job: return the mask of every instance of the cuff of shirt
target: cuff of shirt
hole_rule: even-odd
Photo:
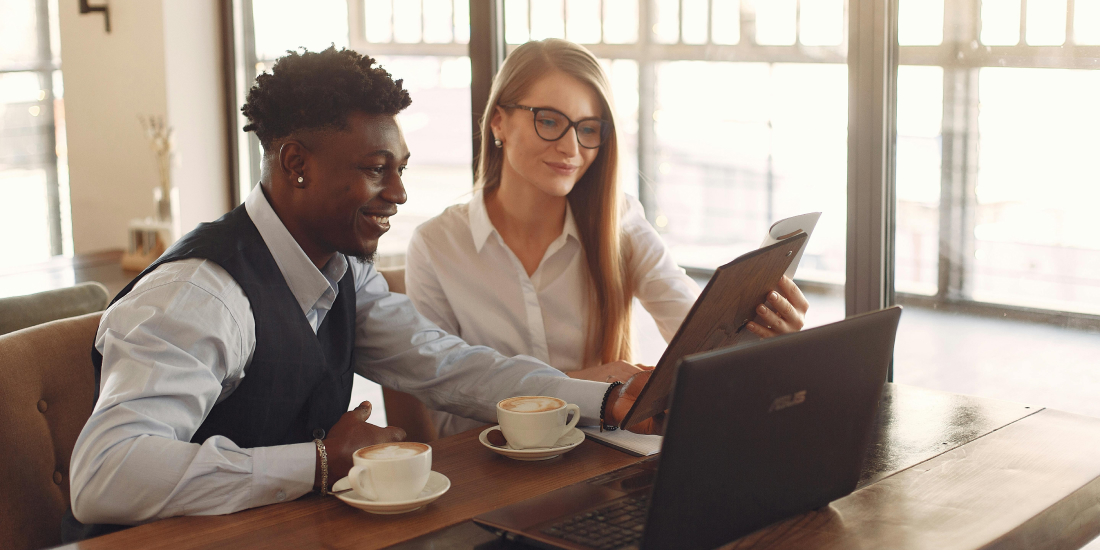
[[[251,507],[260,506],[293,500],[311,491],[314,483],[316,464],[316,445],[312,442],[271,447],[261,447],[252,449],[253,467],[251,494]],[[330,485],[335,482],[330,472]]]
[[[577,404],[581,411],[581,419],[577,425],[584,426],[599,426],[600,415],[603,399],[610,384],[598,382],[568,378],[564,378],[559,381],[559,386],[555,396],[569,403]]]

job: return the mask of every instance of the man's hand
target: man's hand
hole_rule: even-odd
[[[605,420],[608,425],[619,425],[631,408],[652,375],[652,369],[645,369],[631,377],[621,386],[613,390],[606,403]],[[640,422],[630,427],[630,431],[642,434],[663,434],[665,414],[661,413],[655,416]]]
[[[329,487],[346,474],[353,466],[352,455],[356,450],[370,445],[405,440],[406,432],[398,427],[383,428],[367,423],[372,411],[371,402],[365,401],[353,410],[343,414],[324,439],[328,464],[328,477]],[[320,488],[322,471],[319,453],[318,452],[314,488]]]
[[[624,382],[634,375],[643,370],[640,366],[632,365],[624,361],[618,361],[610,363],[566,373],[571,378],[610,383],[611,382],[620,381]]]
[[[778,292],[774,291],[769,293],[765,304],[757,306],[755,319],[747,325],[748,330],[763,338],[799,331],[804,325],[805,317],[809,304],[802,292],[790,278],[782,276],[777,286]]]

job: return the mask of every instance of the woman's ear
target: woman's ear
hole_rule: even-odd
[[[490,121],[490,127],[492,134],[491,139],[502,139],[503,132],[502,127],[504,110],[499,106],[495,106],[493,115]]]

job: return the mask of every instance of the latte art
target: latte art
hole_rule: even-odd
[[[356,452],[356,455],[361,458],[375,460],[399,459],[412,457],[427,451],[429,447],[424,444],[409,442],[397,442],[393,443],[376,445],[362,449]]]
[[[551,397],[541,396],[520,396],[501,401],[499,405],[502,409],[512,412],[523,413],[531,413],[553,411],[563,407],[567,404],[559,399]]]

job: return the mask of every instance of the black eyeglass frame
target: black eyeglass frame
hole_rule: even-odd
[[[604,144],[611,134],[613,127],[611,122],[598,117],[589,117],[574,121],[563,113],[555,109],[547,107],[533,107],[517,104],[507,104],[500,107],[528,110],[533,113],[533,125],[537,136],[546,141],[556,141],[562,138],[571,128],[577,130],[581,123],[594,120],[600,122],[600,141],[596,146],[592,147],[582,144],[579,131],[575,131],[576,138],[579,146],[588,149],[597,149]],[[552,139],[547,138],[540,133],[538,125],[538,118],[537,113],[540,111],[547,111],[558,114],[569,123],[564,127],[560,135]]]

